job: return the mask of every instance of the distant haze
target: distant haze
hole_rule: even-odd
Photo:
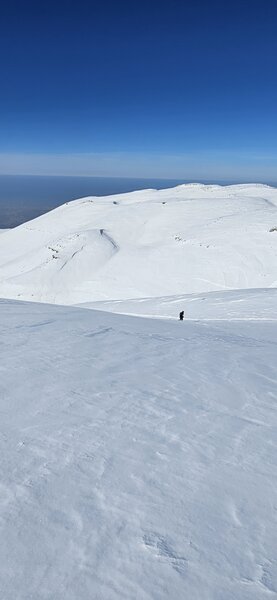
[[[87,196],[102,196],[149,188],[163,189],[173,187],[182,183],[187,183],[191,181],[178,179],[145,179],[90,177],[40,176],[2,176],[0,178],[0,229],[15,227],[44,213],[68,201]],[[225,184],[238,183],[233,180],[215,180],[211,181],[205,180],[204,183],[214,183]]]
[[[0,36],[1,71],[0,118],[0,175],[24,175],[94,177],[163,178],[195,181],[216,180],[269,182],[277,179],[277,80],[276,76],[277,40],[277,1],[235,0],[225,3],[220,0],[129,2],[125,0],[94,2],[49,1],[43,2],[13,0],[1,3]]]

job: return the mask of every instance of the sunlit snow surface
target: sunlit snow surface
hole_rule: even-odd
[[[277,594],[277,486],[277,407],[276,403],[277,325],[275,321],[223,321],[195,322],[137,318],[94,311],[2,300],[0,304],[1,344],[1,401],[0,526],[1,530],[0,579],[1,597],[6,600],[48,600],[129,599],[257,600],[272,598]]]
[[[184,309],[185,317],[191,320],[277,320],[277,288],[263,289],[259,289],[237,290],[184,295],[179,295],[157,298],[143,298],[137,299],[81,303],[79,307],[86,308],[90,308],[118,313],[156,318],[177,319],[180,311]]]
[[[277,189],[265,185],[209,186],[193,184],[165,190],[148,190],[101,198],[85,198],[71,202],[0,236],[0,297],[64,304],[76,304],[84,302],[170,296],[221,290],[277,287]]]
[[[215,186],[191,185],[160,191],[151,190],[104,198],[86,198],[72,202],[13,230],[0,232],[0,306],[0,600],[260,600],[277,598],[277,190],[263,185]],[[75,304],[81,307],[40,304],[33,301],[57,304]],[[177,321],[180,310],[185,311],[185,321]]]

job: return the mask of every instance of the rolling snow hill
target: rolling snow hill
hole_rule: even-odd
[[[277,596],[277,486],[277,341],[277,323],[269,320],[241,321],[178,322],[138,318],[72,308],[3,300],[0,305],[1,362],[0,399],[1,423],[0,448],[0,587],[2,600],[169,600],[268,600]],[[217,319],[217,305],[208,309]]]
[[[277,283],[277,217],[277,189],[262,185],[239,185],[226,187],[192,184],[165,190],[147,190],[102,198],[86,198],[71,202],[0,236],[0,297],[64,304],[74,304],[85,302],[180,295],[220,290],[275,287]]]
[[[277,190],[264,185],[208,186],[193,184],[162,191],[150,190],[103,198],[85,198],[67,204],[17,228],[0,233],[0,418],[0,597],[4,600],[265,600],[277,597],[277,371]],[[185,310],[185,322],[177,322],[179,310]]]

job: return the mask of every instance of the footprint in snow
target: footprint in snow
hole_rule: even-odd
[[[187,568],[187,559],[175,552],[173,548],[166,538],[154,532],[149,532],[143,536],[143,540],[145,548],[150,551],[159,558],[163,558],[169,564],[181,575],[185,575]]]

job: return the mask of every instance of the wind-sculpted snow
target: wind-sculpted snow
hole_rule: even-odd
[[[277,288],[277,189],[256,185],[222,187],[194,184],[163,191],[150,190],[103,198],[86,198],[72,202],[0,236],[0,298],[0,349],[0,453],[0,597],[7,600],[259,600],[277,597],[276,531],[277,479]],[[20,302],[7,298],[77,305],[95,310]],[[186,321],[178,322],[178,313],[184,309]]]
[[[86,198],[69,203],[0,236],[0,296],[64,304],[98,301],[194,294],[219,290],[276,287],[277,237],[277,189],[262,185],[210,186],[194,184],[165,190],[147,190],[102,198]]]
[[[0,587],[2,600],[99,600],[235,600],[267,600],[277,595],[276,532],[277,478],[277,323],[267,320],[199,322],[145,319],[94,311],[2,300],[0,304],[1,369],[0,390],[1,429],[0,444]],[[236,296],[227,292],[221,296],[229,311]],[[215,296],[208,309],[216,316],[220,296]],[[260,319],[262,315],[263,295],[261,291]]]
[[[20,298],[26,294],[41,301],[46,297],[51,304],[61,297],[65,297],[67,292],[72,298],[77,285],[82,290],[82,285],[94,276],[95,272],[101,268],[118,250],[113,240],[102,230],[86,230],[78,233],[72,233],[57,238],[40,248],[34,253],[30,251],[15,261],[8,261],[3,269],[3,273],[13,273],[12,280],[12,287],[18,291],[17,296]],[[20,276],[15,274],[20,267]],[[25,294],[20,290],[25,289]]]

